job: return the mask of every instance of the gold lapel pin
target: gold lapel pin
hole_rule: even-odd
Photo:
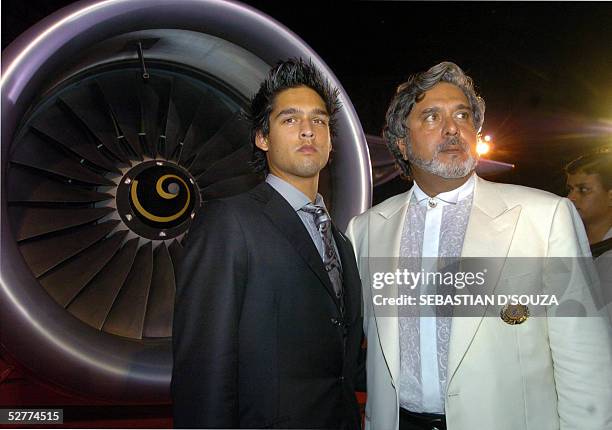
[[[526,321],[530,315],[528,307],[525,305],[518,304],[514,305],[507,305],[503,306],[500,312],[500,316],[502,320],[506,323],[510,325],[515,325],[520,324]]]

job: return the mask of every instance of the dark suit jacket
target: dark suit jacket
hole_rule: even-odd
[[[301,220],[286,200],[265,182],[247,193],[206,203],[191,227],[178,277],[173,333],[174,357],[172,388],[174,403],[174,423],[176,427],[321,428],[360,429],[359,409],[354,394],[354,381],[362,336],[361,287],[352,247],[347,238],[334,227],[333,231],[343,267],[346,312],[343,319],[330,281],[317,250]]]

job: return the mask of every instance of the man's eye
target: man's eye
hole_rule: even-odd
[[[424,117],[425,122],[433,122],[437,121],[439,117],[438,113],[430,113]]]
[[[456,117],[463,120],[468,119],[469,119],[470,115],[471,114],[467,111],[460,111],[462,112],[457,112],[456,116],[458,116]]]
[[[285,118],[282,122],[284,124],[291,124],[296,122],[296,119],[293,117],[287,117],[289,118]]]
[[[580,187],[579,190],[579,192],[585,194],[590,192],[590,188],[584,187]]]
[[[328,123],[327,122],[325,119],[321,118],[316,118],[312,121],[316,124],[324,125]]]

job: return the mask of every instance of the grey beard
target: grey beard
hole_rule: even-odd
[[[477,158],[473,156],[469,150],[468,145],[462,141],[457,137],[452,137],[439,144],[431,160],[425,160],[417,156],[414,153],[410,144],[406,145],[407,156],[410,163],[428,172],[446,179],[453,179],[465,177],[474,170],[478,162]],[[459,145],[468,153],[468,158],[461,162],[456,162],[452,161],[444,164],[439,158],[439,153],[454,145]]]

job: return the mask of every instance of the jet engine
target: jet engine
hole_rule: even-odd
[[[251,173],[249,131],[242,112],[271,66],[291,56],[311,59],[340,91],[341,109],[334,159],[322,174],[321,189],[340,228],[344,228],[350,218],[368,208],[371,201],[371,167],[365,138],[352,104],[331,70],[300,38],[272,18],[241,3],[214,0],[99,0],[75,3],[46,18],[15,40],[2,54],[1,219],[0,342],[8,354],[40,378],[81,396],[125,403],[151,403],[168,401],[172,362],[171,335],[176,267],[191,221],[204,201],[245,191],[263,179]]]

